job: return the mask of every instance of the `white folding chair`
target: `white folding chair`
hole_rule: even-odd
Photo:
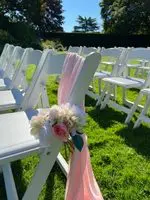
[[[138,108],[139,106],[141,106],[139,107],[143,109],[140,109],[140,114],[138,117],[137,121],[135,122],[134,127],[135,128],[139,127],[142,122],[143,121],[147,123],[149,123],[150,121],[150,119],[147,114],[148,114],[148,109],[150,105],[150,87],[149,89],[150,85],[150,72],[149,72],[146,80],[136,99],[133,105],[130,110],[130,112],[129,112],[125,121],[125,123],[129,123],[133,115]],[[146,101],[144,105],[145,106],[143,106],[139,105],[139,104],[141,100],[144,95],[146,96]]]
[[[26,80],[26,75],[25,73],[28,66],[28,65],[33,64],[37,66],[40,60],[42,53],[41,51],[37,50],[28,49],[25,53],[22,59],[20,64],[20,68],[18,70],[17,74],[15,74],[14,80],[12,80],[13,85],[10,86],[11,89],[9,90],[0,91],[0,111],[4,111],[12,109],[20,109],[21,102],[23,101],[24,97],[28,92],[28,88],[31,87],[31,83],[30,85]],[[40,65],[37,67],[32,79],[34,80],[39,72],[41,66]],[[45,55],[43,52],[43,56],[42,59]]]
[[[125,58],[127,50],[126,49],[108,48],[109,49],[102,48],[101,52],[102,60],[107,58],[109,61],[109,57],[112,61],[113,60],[113,62],[111,61],[105,62],[106,61],[101,61],[99,68],[98,68],[97,72],[95,72],[93,79],[93,88],[94,86],[94,79],[97,79],[98,81],[99,94],[96,94],[90,91],[89,94],[92,97],[98,100],[96,104],[97,107],[100,103],[102,98],[105,94],[105,91],[102,91],[102,82],[103,78],[108,77],[110,77],[115,76],[118,71],[119,68],[122,63],[122,62]],[[111,71],[104,71],[102,68],[103,65],[104,67],[104,63],[106,65],[111,65]],[[115,91],[114,92],[114,96],[116,96]]]
[[[119,86],[123,88],[123,92],[124,91],[127,89],[135,88],[138,89],[144,88],[146,83],[147,84],[145,80],[132,77],[129,77],[125,68],[124,69],[124,76],[107,78],[102,79],[104,80],[107,87],[106,91],[108,92],[103,101],[101,104],[101,108],[99,109],[104,109],[106,106],[107,105],[115,108],[126,113],[126,114],[130,115],[131,109],[131,105],[133,105],[133,102],[125,100],[125,91],[123,94],[123,101],[124,105],[120,105],[114,101],[112,100],[110,100],[110,95],[112,90],[112,86],[116,86],[115,87]],[[126,62],[125,61],[124,66],[126,67],[127,61],[130,59],[143,59],[150,60],[150,49],[146,48],[134,48],[136,49],[131,49],[128,54]],[[128,123],[128,122],[127,118],[125,122]],[[140,108],[139,104],[138,107]]]
[[[15,47],[14,45],[9,45],[6,50],[6,51],[3,61],[2,65],[0,69],[0,78],[3,78],[5,70],[10,59]]]
[[[48,138],[47,138],[50,143],[50,146],[42,146],[40,140],[34,138],[30,133],[30,121],[31,117],[37,114],[40,110],[33,110],[29,109],[25,111],[27,112],[22,111],[14,113],[6,114],[0,114],[0,131],[1,135],[0,146],[0,166],[2,167],[4,178],[7,197],[8,200],[18,200],[18,196],[15,185],[10,163],[13,161],[22,159],[22,158],[27,156],[36,152],[40,153],[40,157],[38,165],[35,170],[34,176],[33,177],[22,199],[25,200],[37,200],[39,195],[46,180],[55,162],[61,146],[63,144],[56,139],[55,140],[50,131]],[[79,75],[73,88],[69,99],[67,100],[72,104],[81,105],[84,99],[86,90],[88,89],[88,86],[96,69],[98,66],[100,54],[95,53],[86,57],[83,67]],[[40,75],[37,80],[40,85],[43,86],[43,81],[38,81],[41,77]],[[46,129],[43,129],[43,134],[46,133]],[[44,69],[48,72],[49,69]],[[91,64],[94,66],[91,68]],[[48,129],[49,132],[49,126]]]
[[[18,72],[17,71],[20,65],[21,59],[22,55],[23,57],[24,49],[18,46],[16,46],[7,65],[3,76],[3,79],[0,79],[0,90],[4,90],[9,89],[9,87],[12,83],[13,85],[12,81],[14,74]]]
[[[146,88],[141,90],[137,100],[131,109],[131,112],[127,119],[126,120],[128,124],[131,119],[134,113],[134,112],[137,108],[138,101],[139,103],[140,101],[144,94],[147,97],[146,100],[145,104],[139,116],[138,117],[138,118],[135,123],[133,128],[135,128],[139,127],[142,122],[148,123],[149,125],[150,121],[150,117],[148,115],[148,110],[150,106],[150,88]]]

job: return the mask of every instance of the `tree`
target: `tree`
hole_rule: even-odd
[[[59,31],[63,30],[62,26],[64,18],[62,15],[63,11],[62,6],[62,0],[12,0],[0,0],[0,13],[8,17],[11,22],[23,22],[34,28],[35,30],[39,30],[41,32]]]
[[[78,26],[74,26],[74,32],[93,32],[98,30],[99,28],[98,26],[95,18],[88,17],[87,19],[87,17],[83,17],[79,15],[77,19],[78,24],[79,24]]]
[[[100,3],[101,11],[101,15],[104,21],[103,27],[105,32],[108,33],[127,34],[149,34],[150,32],[150,25],[149,27],[150,21],[150,1],[148,0],[142,0],[144,1],[136,0],[104,0]]]

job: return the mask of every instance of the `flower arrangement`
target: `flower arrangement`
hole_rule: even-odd
[[[48,121],[52,129],[52,134],[56,137],[63,142],[70,142],[70,139],[72,139],[72,142],[75,147],[80,151],[81,151],[84,143],[83,142],[82,133],[82,129],[85,123],[85,112],[82,111],[78,106],[67,103],[59,106],[57,105],[52,106],[47,112],[42,112],[40,113],[36,116],[32,117],[31,122],[31,134],[37,137],[41,129],[47,121]]]

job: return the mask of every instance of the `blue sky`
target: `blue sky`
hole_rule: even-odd
[[[64,12],[65,22],[63,26],[64,27],[64,31],[68,32],[72,32],[75,25],[77,25],[76,20],[78,16],[78,15],[95,18],[97,19],[97,22],[101,27],[100,31],[101,29],[102,31],[102,21],[100,15],[100,9],[99,4],[100,0],[63,0],[63,6]]]

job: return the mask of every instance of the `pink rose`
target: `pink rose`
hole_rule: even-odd
[[[61,123],[57,124],[55,124],[52,128],[53,132],[53,135],[57,137],[59,139],[64,142],[66,142],[69,136],[69,133],[67,128],[65,124]]]

